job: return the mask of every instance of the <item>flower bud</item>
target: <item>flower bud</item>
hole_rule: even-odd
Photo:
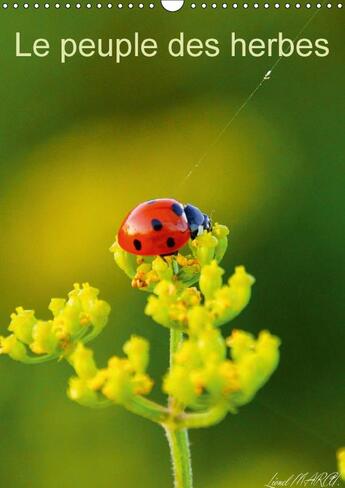
[[[163,326],[169,328],[174,326],[170,318],[170,313],[169,304],[164,303],[164,302],[155,296],[151,295],[148,299],[147,304],[145,308],[145,314],[153,318],[154,321]]]
[[[225,359],[226,355],[226,347],[225,342],[218,329],[211,328],[201,332],[198,336],[197,341],[199,352],[202,358],[205,363],[212,362],[220,362]]]
[[[172,279],[173,275],[173,271],[172,266],[169,266],[169,265],[166,260],[165,260],[159,256],[152,261],[152,270],[157,274],[158,280],[159,281],[160,281],[164,280],[169,281]]]
[[[149,343],[145,339],[136,336],[132,336],[131,339],[124,344],[123,350],[128,357],[128,359],[133,369],[137,373],[144,373],[147,367],[149,359]]]
[[[169,328],[177,327],[181,329],[182,325],[178,323],[180,317],[179,312],[181,311],[179,307],[176,308],[177,303],[176,303],[179,297],[176,286],[172,283],[168,281],[161,281],[154,289],[154,293],[158,296],[151,295],[148,299],[147,305],[145,309],[145,313],[153,318],[159,324]]]
[[[174,356],[174,364],[183,366],[189,370],[201,368],[203,365],[201,355],[200,355],[198,346],[196,342],[191,340],[185,340],[180,346],[178,350]]]
[[[212,365],[208,365],[198,369],[194,369],[190,371],[189,375],[191,380],[196,397],[193,403],[197,400],[197,396],[204,394],[205,392],[210,393],[208,389],[212,380],[209,373],[211,366]]]
[[[107,323],[108,319],[111,309],[110,305],[106,302],[102,300],[97,300],[90,309],[90,320],[93,327],[99,331],[103,329]]]
[[[57,298],[53,298],[50,303],[48,307],[48,308],[52,313],[54,317],[57,317],[63,310],[66,304],[66,300],[64,299]]]
[[[116,240],[110,249],[110,251],[114,254],[114,258],[116,263],[119,267],[122,270],[126,273],[129,278],[133,279],[136,273],[137,267],[137,263],[136,256],[132,254],[128,253],[121,248],[116,239]]]
[[[208,264],[213,260],[215,253],[215,249],[218,243],[218,239],[209,232],[205,232],[192,241],[191,246],[192,251],[194,255],[198,260],[201,266]]]
[[[196,335],[206,328],[212,326],[212,319],[210,315],[204,306],[198,305],[189,309],[188,314],[188,329],[191,334]]]
[[[78,377],[72,377],[69,381],[69,386],[67,392],[67,394],[71,400],[75,401],[80,404],[84,406],[97,406],[98,400],[97,393],[88,387],[87,383],[85,380]]]
[[[197,398],[197,392],[194,384],[191,379],[190,374],[186,374],[186,370],[184,367],[176,365],[169,371],[165,378],[163,387],[165,392],[175,398],[179,402],[184,405],[188,406],[194,404]]]
[[[188,310],[188,308],[184,302],[180,299],[179,299],[174,303],[170,304],[169,309],[169,317],[171,321],[170,327],[173,328],[183,329],[183,330],[187,328],[188,322],[187,316]]]
[[[89,379],[93,377],[97,374],[97,368],[95,362],[93,358],[93,352],[91,349],[87,348],[80,342],[79,342],[73,352],[69,357],[69,360],[76,372],[78,376],[82,379]]]
[[[218,240],[217,245],[215,249],[215,254],[214,256],[217,262],[220,262],[223,258],[227,249],[228,245],[228,238],[229,230],[226,226],[218,224],[215,224],[214,228],[213,229],[213,234],[217,239]]]
[[[235,268],[235,272],[229,279],[229,284],[232,291],[232,306],[233,310],[238,312],[242,311],[244,307],[248,304],[250,298],[251,292],[251,288],[255,281],[254,277],[246,273],[244,266],[239,266]]]
[[[81,288],[79,283],[75,283],[73,286],[73,290],[71,290],[68,294],[69,299],[67,303],[73,310],[80,309],[80,296]]]
[[[217,264],[216,260],[212,260],[211,264],[203,266],[201,272],[199,283],[201,291],[207,300],[212,299],[215,293],[222,285],[222,275],[224,274],[224,270]]]
[[[80,331],[81,325],[79,322],[79,310],[76,314],[72,306],[68,303],[53,320],[52,331],[58,339],[65,340],[69,340],[71,336],[76,335]]]
[[[132,382],[133,386],[133,390],[134,394],[139,395],[146,395],[150,393],[153,387],[153,381],[148,375],[144,374],[136,374],[133,378]]]
[[[13,332],[17,339],[18,339],[25,344],[30,344],[32,341],[32,331],[33,327],[37,320],[34,315],[34,311],[30,310],[25,310],[21,307],[16,308],[16,313],[11,314],[11,322],[8,328],[9,331]]]
[[[261,372],[263,377],[266,378],[271,375],[278,365],[279,359],[279,348],[281,341],[277,337],[272,335],[266,330],[260,332],[257,342],[256,349],[257,354],[260,359]]]
[[[177,289],[175,285],[169,281],[163,280],[157,284],[154,290],[154,293],[158,296],[166,299],[170,301],[174,301],[176,297],[177,293]]]
[[[89,379],[88,380],[88,387],[95,391],[101,390],[108,376],[108,371],[105,367],[104,369],[97,370],[97,373]]]
[[[199,290],[197,288],[193,287],[189,287],[184,289],[181,294],[180,299],[186,306],[191,307],[197,305],[199,305],[201,301],[201,294]]]
[[[192,378],[195,385],[201,394],[206,391],[211,395],[212,401],[216,402],[228,395],[234,392],[238,389],[238,382],[236,378],[236,371],[235,367],[231,361],[214,362],[208,361],[203,369],[197,370],[192,374]]]
[[[229,394],[238,391],[240,387],[237,370],[233,362],[228,360],[222,362],[219,366],[219,374],[222,379],[222,390],[223,394]]]
[[[263,383],[264,378],[261,376],[260,369],[260,364],[257,357],[255,353],[251,353],[242,358],[238,363],[235,363],[237,367],[237,373],[240,387],[240,391],[236,394],[235,399],[235,404],[239,406],[249,403],[252,400],[256,393]]]
[[[229,234],[229,230],[227,226],[217,223],[213,226],[212,234],[218,239],[218,240],[226,238]]]
[[[79,298],[80,290],[79,284],[74,284],[74,288],[68,295],[69,297],[67,302],[61,299],[52,299],[49,307],[54,316],[53,332],[61,339],[68,338],[75,335],[80,331],[81,325],[79,321],[79,318],[82,311]]]
[[[231,335],[227,340],[227,344],[231,350],[231,355],[234,361],[239,361],[247,354],[255,349],[255,340],[253,336],[249,333],[244,331],[235,329],[233,330]]]
[[[95,288],[90,286],[89,283],[83,283],[82,287],[79,291],[77,297],[79,299],[81,306],[82,310],[87,313],[93,306],[96,301],[97,301],[99,293],[99,290]]]
[[[112,362],[112,366],[108,370],[108,377],[102,389],[102,393],[109,399],[117,403],[122,404],[126,403],[133,394],[133,386],[131,380],[131,375],[124,361],[118,360],[115,367],[115,362]]]
[[[30,345],[30,349],[36,354],[51,354],[57,351],[58,344],[59,340],[53,332],[53,321],[38,321],[33,328],[33,341]]]
[[[24,361],[27,357],[27,353],[26,348],[24,344],[18,340],[14,334],[7,337],[0,337],[0,354],[6,354],[10,356],[13,360],[20,361]]]

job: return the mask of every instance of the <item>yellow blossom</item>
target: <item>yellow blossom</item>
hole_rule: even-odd
[[[93,358],[93,352],[90,348],[86,348],[80,341],[68,359],[73,366],[76,372],[81,379],[89,379],[94,377],[97,373],[97,368],[95,362]]]
[[[76,377],[72,377],[69,381],[69,386],[67,392],[70,399],[73,400],[82,405],[89,406],[97,406],[98,400],[97,393],[91,389],[89,387],[86,380]]]
[[[224,270],[217,264],[216,260],[213,260],[210,264],[203,266],[200,277],[199,283],[200,289],[204,296],[206,300],[212,299],[215,293],[222,285],[222,275],[224,274]]]
[[[33,341],[30,345],[30,349],[36,354],[50,354],[54,352],[58,346],[59,340],[53,331],[53,321],[42,321],[38,320],[34,326],[32,334],[33,336]]]
[[[26,359],[27,355],[26,348],[23,343],[18,340],[14,334],[7,337],[0,337],[0,354],[6,354],[10,356],[13,360],[22,361]]]
[[[25,344],[29,344],[33,341],[32,332],[33,327],[37,320],[34,315],[34,311],[30,310],[25,310],[21,307],[16,308],[16,313],[11,314],[11,322],[8,328],[8,330],[14,333],[17,339],[18,339]]]
[[[123,350],[128,357],[128,359],[133,369],[137,373],[144,373],[147,367],[149,359],[149,343],[144,339],[140,337],[136,336],[132,336],[131,339],[124,344]]]

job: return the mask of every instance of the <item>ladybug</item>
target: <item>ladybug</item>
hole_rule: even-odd
[[[162,198],[145,202],[138,205],[127,215],[120,228],[118,234],[118,243],[125,251],[137,255],[149,256],[160,255],[169,255],[174,254],[187,243],[189,239],[194,239],[205,231],[212,231],[212,226],[210,218],[196,207],[190,204],[184,205],[174,199],[166,198]]]

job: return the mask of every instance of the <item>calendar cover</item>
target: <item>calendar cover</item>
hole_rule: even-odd
[[[0,485],[7,488],[220,488],[341,487],[345,478],[345,405],[344,246],[345,176],[344,157],[345,67],[344,4],[342,0],[202,1],[0,0],[0,114],[0,433]]]

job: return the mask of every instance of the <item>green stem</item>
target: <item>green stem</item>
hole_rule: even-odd
[[[183,332],[180,330],[171,328],[170,331],[170,353],[169,362],[170,368],[173,366],[174,356],[175,353],[178,349],[183,339]]]
[[[190,449],[187,429],[181,429],[177,430],[172,426],[167,423],[164,427],[168,440],[173,468],[174,480],[174,484],[175,488],[192,488],[192,473]],[[173,365],[174,355],[183,339],[183,334],[181,331],[174,329],[170,329],[170,369]],[[171,410],[175,409],[173,399],[169,398],[169,406]]]
[[[190,451],[188,435],[187,429],[179,430],[170,429],[165,427],[167,437],[169,444],[173,467],[174,479],[174,484],[175,488],[192,488],[192,473]]]
[[[155,402],[152,401],[140,396],[135,395],[128,400],[124,405],[128,410],[147,419],[157,423],[161,424],[165,422],[169,416],[169,412],[167,408],[163,407]]]
[[[23,359],[20,361],[26,364],[34,365],[35,364],[39,364],[50,361],[59,357],[59,353],[54,353],[52,354],[46,354],[39,356],[30,356],[28,355]]]
[[[204,428],[219,423],[228,414],[229,408],[226,403],[221,403],[212,407],[208,410],[204,412],[198,413],[187,413],[181,423],[186,429],[193,428]]]

